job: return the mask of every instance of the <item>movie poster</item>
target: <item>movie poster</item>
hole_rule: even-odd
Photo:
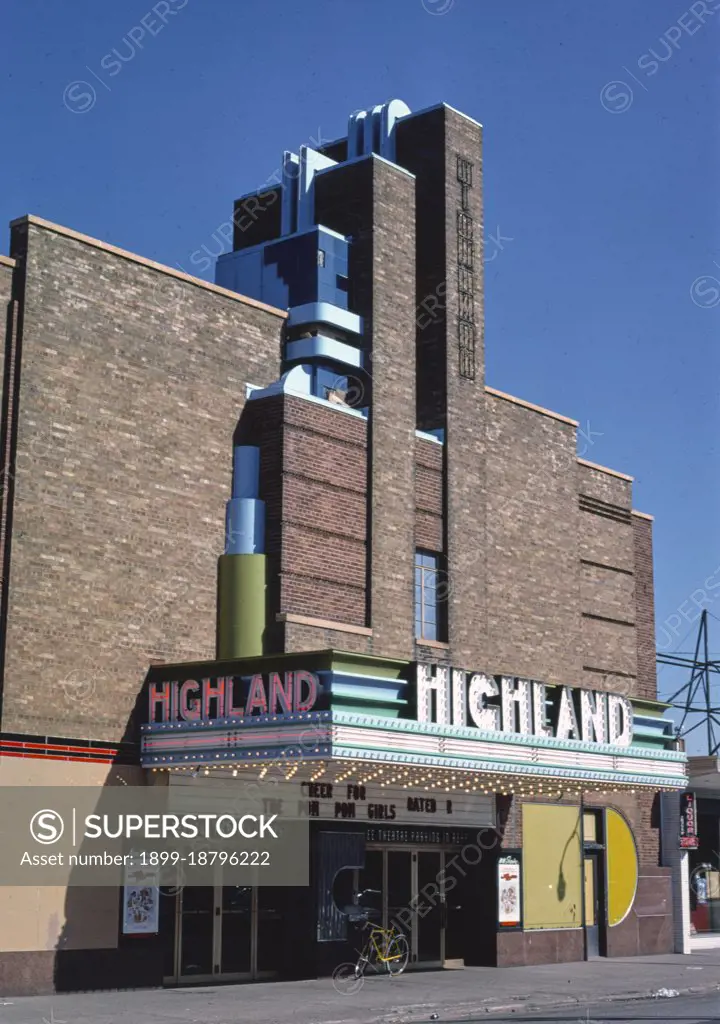
[[[126,868],[123,895],[123,934],[157,934],[159,927],[159,890],[157,869],[153,868],[135,866]]]
[[[521,925],[520,882],[520,863],[517,857],[508,856],[499,858],[498,865],[498,922],[501,927],[517,927]]]

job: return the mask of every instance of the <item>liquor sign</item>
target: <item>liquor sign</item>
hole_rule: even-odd
[[[699,839],[697,829],[697,811],[695,794],[690,792],[680,794],[680,824],[679,845],[681,849],[697,849],[699,845]]]
[[[633,736],[633,706],[627,698],[616,694],[564,686],[553,686],[536,680],[507,676],[495,676],[477,672],[471,673],[446,667],[417,664],[416,669],[417,721],[464,727],[473,726],[483,731],[554,738],[561,740],[580,740],[587,743],[630,746]]]
[[[521,896],[520,863],[518,856],[504,856],[499,859],[497,868],[498,876],[497,880],[498,902],[498,923],[501,928],[516,927],[521,926]]]

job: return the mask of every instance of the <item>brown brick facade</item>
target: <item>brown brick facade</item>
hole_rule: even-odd
[[[9,327],[8,319],[11,315],[11,305],[12,291],[14,268],[11,261],[7,259],[7,262],[0,262],[0,326],[1,324],[6,332]],[[3,346],[0,350],[0,380],[3,379],[5,353]]]
[[[443,484],[443,447],[437,443],[416,437],[415,446],[415,547],[433,552],[442,553],[444,549],[443,509],[444,505]]]
[[[3,256],[0,261],[0,324],[3,328],[4,344],[0,346],[0,380],[2,384],[2,398],[0,402],[0,633],[4,633],[3,611],[7,606],[9,590],[9,572],[10,568],[8,539],[12,529],[12,511],[15,472],[13,464],[15,409],[18,333],[20,306],[17,284],[20,278],[15,269],[15,262]],[[2,721],[2,707],[3,699],[2,686],[4,655],[4,645],[0,643],[0,728]]]
[[[21,386],[15,395],[19,436],[15,474],[22,487],[15,503],[14,573],[8,630],[6,691],[12,701],[6,728],[84,735],[72,695],[88,685],[111,691],[106,722],[114,721],[150,660],[207,656],[214,639],[215,560],[222,549],[223,504],[229,492],[230,429],[244,406],[245,381],[268,383],[277,375],[281,317],[212,293],[47,229],[31,225],[29,244],[19,232],[15,243],[20,257],[28,250]],[[340,634],[342,647],[611,689],[651,697],[655,694],[652,592],[651,522],[631,514],[631,482],[575,461],[573,425],[485,391],[486,429],[472,428],[486,483],[481,489],[471,471],[462,477],[462,498],[452,497],[450,463],[473,456],[448,435],[445,446],[413,435],[411,394],[395,390],[412,379],[412,366],[405,376],[377,371],[372,384],[376,403],[389,388],[373,422],[291,396],[249,402],[235,440],[261,445],[261,491],[267,506],[269,648],[317,646],[325,628],[276,620],[282,613],[372,629],[371,635]],[[414,645],[412,576],[413,550],[447,551],[448,497],[463,506],[457,525],[471,514],[473,537],[458,532],[457,563],[450,562],[449,647]],[[364,300],[376,327],[376,363],[400,363],[403,334],[384,307],[382,276]],[[369,207],[406,203],[413,179],[368,160],[363,171]],[[41,671],[63,695],[50,715],[20,683],[24,672]],[[388,232],[367,235],[366,254],[390,263]],[[57,596],[78,626],[52,625]],[[39,595],[49,614],[43,626],[31,611],[31,594]],[[79,282],[85,278],[108,283],[80,300]],[[473,632],[474,653],[452,641],[465,631]],[[380,620],[379,608],[392,609],[393,624]],[[374,512],[374,533],[366,525],[369,500]],[[112,351],[103,340],[109,326],[115,337]],[[11,268],[2,266],[0,279],[8,284]],[[201,455],[197,431],[208,437]],[[160,315],[166,301],[175,319]]]
[[[635,602],[637,685],[636,692],[638,696],[653,699],[657,697],[656,645],[655,632],[653,559],[652,544],[652,522],[649,518],[635,514],[632,523],[634,542],[635,568]]]
[[[245,402],[245,382],[269,383],[278,376],[281,314],[226,296],[60,232],[23,220],[13,231],[13,253],[23,264],[24,290],[21,374],[11,397],[15,403],[17,439],[13,462],[15,491],[9,587],[6,617],[3,731],[119,740],[150,661],[191,660],[214,654],[217,556],[223,551],[224,504],[230,492],[232,429]]]
[[[575,429],[572,424],[543,415],[491,394],[487,403],[487,623],[490,663],[500,671],[541,678],[553,682],[578,685],[581,668],[580,645],[580,594],[577,545],[577,497],[574,484]]]

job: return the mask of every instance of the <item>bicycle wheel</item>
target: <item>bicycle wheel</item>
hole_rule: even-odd
[[[359,964],[347,962],[339,965],[335,968],[332,974],[332,980],[334,988],[340,993],[344,995],[353,995],[361,988],[364,983],[363,971],[359,969]]]
[[[409,946],[407,938],[403,933],[394,933],[388,941],[385,954],[385,961],[388,972],[393,976],[401,974],[407,966],[409,959]]]

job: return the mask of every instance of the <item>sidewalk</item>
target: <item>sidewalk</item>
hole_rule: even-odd
[[[720,933],[706,934],[693,935],[690,939],[690,948],[691,952],[700,952],[715,949],[720,953]]]
[[[440,972],[410,972],[394,980],[382,975],[369,977],[355,995],[339,994],[329,979],[234,986],[76,994],[50,997],[0,998],[0,1024],[37,1024],[44,1019],[55,1024],[230,1024],[396,1024],[427,1020],[436,1012],[441,1022],[496,1013],[518,1014],[545,1009],[651,997],[673,991],[682,994],[720,993],[720,951],[707,951],[686,956],[674,955],[504,969],[470,968]]]

